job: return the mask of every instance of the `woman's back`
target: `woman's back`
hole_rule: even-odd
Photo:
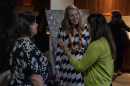
[[[109,26],[111,30],[115,43],[117,47],[122,46],[124,44],[121,38],[120,29],[122,29],[122,23],[118,21],[118,22],[113,23],[113,22],[108,23]]]

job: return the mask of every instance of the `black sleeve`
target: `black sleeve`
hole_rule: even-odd
[[[127,30],[129,32],[130,32],[130,28],[127,26],[123,20],[121,20],[121,24],[123,29],[124,27],[126,31]]]

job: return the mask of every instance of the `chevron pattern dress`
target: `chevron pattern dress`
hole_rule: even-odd
[[[59,46],[59,40],[62,38],[65,43],[66,43],[68,47],[70,52],[72,51],[71,49],[71,45],[69,45],[69,35],[66,34],[65,31],[61,30],[63,29],[61,27],[58,32],[58,42],[56,54],[56,59],[55,68],[59,68],[60,74],[60,86],[84,86],[84,80],[82,76],[82,73],[81,72],[77,72],[70,63],[68,58],[65,54],[63,50],[63,48],[62,50]],[[72,53],[73,56],[78,60],[80,60],[82,56],[84,51],[84,46],[85,48],[86,44],[88,45],[90,41],[89,37],[89,33],[87,29],[87,27],[86,25],[84,31],[82,31],[82,45],[81,49],[80,49],[77,51]],[[73,35],[71,39],[73,43],[75,48],[78,47],[79,35],[79,34],[77,31],[75,35]]]

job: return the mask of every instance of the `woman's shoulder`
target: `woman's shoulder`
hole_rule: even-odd
[[[106,38],[102,37],[100,37],[100,38],[90,43],[94,44],[99,45],[97,44],[104,42],[102,41],[106,41]]]
[[[25,39],[19,39],[21,40],[17,40],[17,44],[19,44],[19,46],[23,47],[27,50],[33,48],[35,48],[36,47],[34,43],[29,40]]]
[[[95,49],[99,48],[100,46],[99,47],[100,43],[99,40],[98,40],[91,42],[88,46],[88,48]]]
[[[124,24],[126,23],[122,20],[120,20],[121,25],[122,24]]]

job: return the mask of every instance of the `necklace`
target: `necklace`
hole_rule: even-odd
[[[23,37],[16,39],[18,40],[25,39],[31,41],[30,38],[26,37],[22,38]]]
[[[74,48],[74,44],[72,43],[72,39],[71,39],[73,34],[69,31],[68,30],[69,34],[69,43],[71,46],[71,48],[72,52],[79,51],[77,50],[81,49],[82,43],[82,37],[81,28],[79,31],[79,38],[78,47],[76,48]]]
[[[74,33],[73,34],[75,35],[77,31],[78,30],[74,29]]]

